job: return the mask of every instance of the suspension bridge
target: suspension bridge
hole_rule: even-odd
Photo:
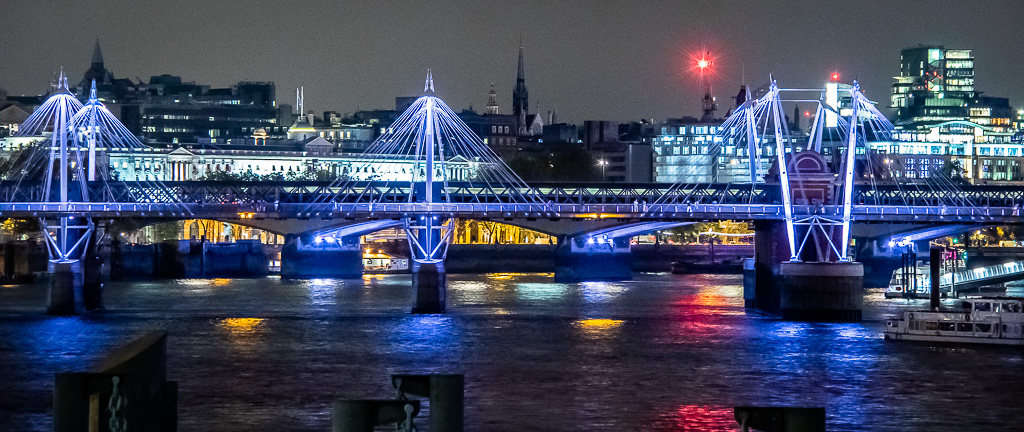
[[[949,183],[893,182],[889,184],[865,184],[855,175],[856,155],[870,137],[888,137],[893,127],[854,84],[848,92],[848,115],[841,115],[819,89],[782,89],[773,82],[761,98],[748,97],[722,126],[722,142],[747,149],[751,170],[749,184],[652,184],[648,185],[526,184],[434,94],[434,83],[429,71],[423,93],[365,152],[365,167],[412,166],[412,181],[360,181],[344,178],[331,182],[121,182],[108,178],[104,156],[105,148],[140,149],[146,147],[117,120],[96,97],[95,86],[84,106],[71,94],[62,75],[57,91],[19,128],[21,135],[42,137],[37,144],[9,156],[0,184],[0,217],[39,218],[50,255],[50,271],[55,275],[51,311],[74,313],[81,309],[81,263],[103,235],[102,221],[123,218],[231,220],[285,234],[344,229],[347,237],[357,236],[388,227],[402,226],[409,240],[417,312],[444,311],[445,259],[453,218],[499,220],[559,235],[563,271],[572,278],[621,278],[629,236],[703,220],[746,220],[760,223],[759,237],[784,240],[758,256],[765,266],[781,263],[850,263],[852,223],[969,224],[1017,223],[1024,194],[1014,189],[967,187]],[[805,152],[794,153],[782,105],[793,101],[819,104]],[[840,137],[844,160],[834,174],[818,155],[825,130]],[[761,148],[772,147],[774,155],[792,155],[774,163],[771,172],[759,172]],[[469,161],[458,181],[449,178],[451,160]],[[315,247],[297,240],[296,253],[316,253]]]

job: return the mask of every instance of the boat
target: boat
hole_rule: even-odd
[[[912,278],[904,279],[904,273],[905,267],[897,268],[893,273],[889,284],[884,296],[887,298],[929,298],[930,292],[928,281],[930,277],[928,266],[919,261],[913,269],[915,272]]]
[[[409,272],[409,258],[394,257],[386,254],[381,251],[373,253],[368,249],[363,255],[363,273],[368,274],[382,274],[405,273]]]
[[[967,343],[1024,346],[1024,337],[1021,332],[1024,321],[1024,298],[1016,297],[981,297],[958,301],[954,308],[941,308],[935,311],[905,311],[899,317],[886,320],[884,335],[885,340],[902,340],[951,343]]]
[[[898,298],[925,299],[930,297],[930,269],[927,263],[919,260],[912,268],[914,274],[912,278],[904,279],[903,275],[906,267],[901,267],[894,270],[888,286],[884,294],[885,298]],[[955,268],[963,269],[967,266],[962,258],[958,258]],[[949,273],[949,269],[945,266],[941,266],[940,271],[941,276]],[[940,292],[944,297],[950,289],[946,288]]]

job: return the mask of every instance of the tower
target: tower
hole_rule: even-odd
[[[79,88],[84,92],[91,87],[92,81],[95,81],[102,91],[114,82],[114,78],[110,72],[105,69],[103,57],[99,41],[96,39],[90,67],[85,73],[83,79],[79,84]]]
[[[488,94],[488,101],[486,107],[485,114],[498,114],[499,108],[497,101],[497,97],[496,92],[493,85],[495,84],[491,83],[490,90]]]
[[[513,92],[513,115],[516,117],[518,133],[520,135],[526,135],[526,116],[528,112],[528,91],[525,83],[523,49],[522,45],[520,42],[519,51],[516,85]]]

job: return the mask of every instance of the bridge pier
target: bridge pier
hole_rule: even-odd
[[[632,278],[632,260],[628,237],[617,238],[613,239],[601,237],[570,237],[566,236],[559,239],[558,246],[555,253],[555,282],[605,281],[615,281],[628,280]]]
[[[326,237],[318,239],[312,235],[301,236],[295,235],[285,235],[285,243],[281,252],[281,278],[361,278],[363,273],[362,254],[359,243],[360,239],[358,235],[339,237]]]
[[[413,260],[411,265],[412,283],[415,295],[412,313],[431,314],[444,312],[446,307],[446,275],[444,261],[433,263],[420,263]]]
[[[864,269],[862,263],[848,262],[790,262],[784,223],[776,221],[756,221],[755,226],[755,258],[744,263],[744,298],[746,307],[758,309],[778,315],[787,320],[833,322],[860,321],[862,316]]]
[[[50,278],[49,284],[47,314],[56,315],[74,315],[82,313],[85,309],[84,282],[84,275],[83,266],[81,260],[59,261],[51,260],[48,264],[48,270]]]

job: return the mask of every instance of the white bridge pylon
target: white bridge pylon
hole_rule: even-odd
[[[61,216],[39,219],[51,259],[56,262],[67,262],[82,259],[96,229],[90,217],[74,217],[67,215],[73,206],[84,203],[98,202],[114,204],[119,200],[135,203],[161,203],[174,205],[176,210],[182,210],[176,197],[159,181],[144,180],[129,188],[122,188],[115,194],[108,185],[107,150],[114,148],[124,151],[136,151],[145,147],[98,99],[94,80],[87,104],[82,105],[70,91],[67,80],[62,71],[52,95],[23,123],[18,136],[44,137],[37,144],[27,147],[14,156],[16,165],[3,181],[14,185],[20,196],[43,203],[57,203]]]
[[[851,222],[856,150],[864,145],[869,130],[877,137],[890,140],[894,127],[862,92],[856,80],[850,87],[840,89],[838,83],[830,83],[823,89],[781,89],[772,78],[768,92],[760,98],[752,99],[748,91],[746,99],[723,124],[719,132],[723,142],[738,145],[745,141],[749,160],[751,184],[756,184],[759,178],[758,170],[761,147],[773,142],[778,165],[787,236],[791,261],[798,261],[809,237],[822,234],[841,261],[849,261],[850,227]],[[843,142],[842,183],[843,189],[841,218],[815,216],[795,220],[793,216],[793,179],[799,184],[801,180],[799,173],[791,174],[785,157],[792,149],[793,143],[782,103],[813,103],[817,105],[806,147],[810,151],[821,152],[823,131],[830,130]],[[795,226],[809,227],[798,243]],[[842,227],[841,239],[835,239],[831,228],[838,224]],[[782,97],[784,93],[795,97]]]
[[[462,191],[460,204],[513,204],[527,207],[538,216],[551,213],[549,206],[516,174],[436,95],[432,73],[428,70],[424,86],[424,95],[419,98],[364,152],[365,158],[355,165],[355,172],[368,173],[396,173],[401,178],[390,177],[381,179],[372,174],[368,179],[388,190],[389,183],[409,185],[406,202],[423,204],[423,211],[408,215],[405,226],[415,262],[435,264],[444,260],[451,235],[450,215],[444,214],[432,204],[454,204],[451,188],[457,187]],[[345,202],[358,180],[344,176],[329,187],[337,193],[324,198],[330,202]],[[369,196],[371,206],[385,203],[382,196]],[[473,196],[475,201],[465,201],[466,192]]]

